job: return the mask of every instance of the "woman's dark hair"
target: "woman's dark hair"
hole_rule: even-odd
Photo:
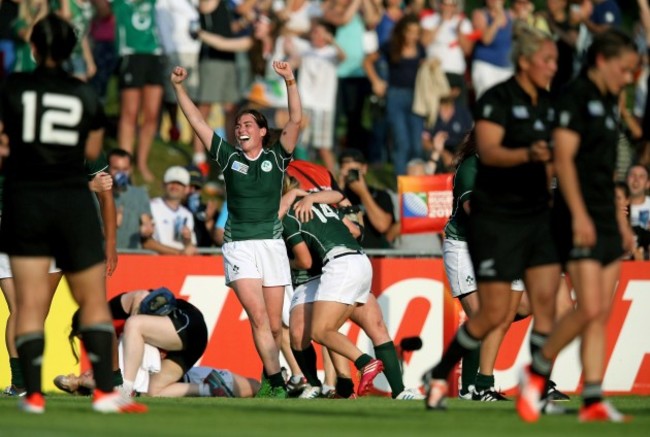
[[[415,15],[411,14],[407,14],[400,19],[394,26],[391,37],[389,41],[389,62],[394,64],[399,62],[402,58],[402,52],[405,42],[405,38],[404,34],[408,26],[412,24],[417,24],[419,27],[419,18]]]
[[[585,60],[584,71],[596,66],[596,58],[600,55],[607,59],[609,59],[620,56],[625,51],[637,52],[637,48],[632,38],[625,33],[617,29],[609,29],[601,33],[595,35],[591,44],[587,50]]]
[[[249,52],[249,59],[253,75],[258,76],[265,76],[268,63],[268,59],[264,57],[264,49],[263,42],[257,38],[253,38],[253,43]],[[275,43],[282,29],[284,22],[274,13],[271,11],[264,17],[270,21],[271,28],[270,32],[273,43],[272,51],[275,50]]]
[[[71,325],[71,330],[69,334],[68,338],[73,355],[77,363],[79,362],[79,355],[76,349],[75,344],[75,340],[80,337],[80,311],[78,308],[72,316]]]
[[[268,125],[266,117],[260,112],[254,109],[242,109],[237,115],[235,119],[235,123],[238,123],[242,116],[247,115],[251,115],[260,129],[264,127],[267,131],[267,134],[263,138],[262,143],[263,147],[267,147],[269,143],[269,135],[270,131]]]
[[[50,57],[57,65],[62,64],[71,54],[77,42],[77,38],[73,28],[69,23],[54,13],[50,13],[35,24],[30,40],[34,45],[39,58],[40,64]]]
[[[454,159],[455,167],[458,168],[463,161],[477,153],[477,149],[475,133],[475,129],[473,127],[466,135],[463,141],[459,146]]]

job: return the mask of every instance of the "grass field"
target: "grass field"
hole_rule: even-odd
[[[625,413],[635,416],[632,422],[623,424],[603,423],[580,424],[575,414],[579,405],[577,399],[567,403],[569,414],[543,417],[537,424],[526,424],[520,421],[513,410],[513,402],[487,403],[451,400],[448,412],[426,412],[421,401],[395,401],[383,398],[365,398],[357,400],[325,400],[305,401],[294,399],[284,401],[278,400],[202,398],[167,399],[145,399],[151,410],[147,415],[99,415],[91,412],[89,399],[64,395],[49,395],[45,415],[28,415],[18,412],[14,398],[0,398],[0,436],[42,437],[57,436],[108,436],[115,437],[140,436],[284,436],[288,435],[323,436],[486,436],[560,435],[571,436],[650,436],[650,397],[613,397],[613,403]]]

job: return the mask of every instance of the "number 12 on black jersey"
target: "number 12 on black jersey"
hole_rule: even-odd
[[[81,121],[83,114],[83,105],[81,100],[75,96],[52,93],[43,93],[40,104],[42,109],[39,121],[38,100],[38,95],[36,91],[25,91],[22,95],[23,113],[23,120],[22,141],[29,144],[36,140],[37,125],[40,120],[40,127],[38,131],[38,142],[45,144],[53,144],[67,146],[74,146],[78,144],[79,134],[76,129]]]

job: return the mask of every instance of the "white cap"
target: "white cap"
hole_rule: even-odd
[[[189,187],[190,181],[190,175],[188,171],[184,167],[178,166],[172,166],[165,171],[164,178],[164,183],[176,182]]]

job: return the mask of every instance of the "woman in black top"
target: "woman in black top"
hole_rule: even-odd
[[[620,273],[620,260],[624,250],[633,250],[634,236],[623,211],[616,207],[614,177],[616,158],[616,148],[619,131],[618,95],[625,86],[631,83],[638,59],[634,42],[626,35],[614,29],[595,36],[587,52],[586,67],[582,75],[571,84],[556,105],[557,121],[553,134],[555,146],[555,164],[560,189],[554,203],[553,226],[560,257],[573,283],[578,306],[560,320],[543,348],[533,355],[532,365],[525,373],[518,410],[523,419],[531,421],[537,418],[536,402],[551,369],[552,362],[563,348],[579,335],[582,339],[581,354],[584,375],[583,396],[584,404],[579,413],[580,421],[622,421],[626,418],[607,402],[603,401],[601,384],[604,374],[605,331],[611,305],[611,299]]]
[[[447,389],[447,377],[462,356],[479,346],[481,340],[499,325],[513,321],[517,300],[512,298],[511,281],[523,278],[534,308],[540,299],[552,300],[558,287],[560,274],[555,248],[550,238],[549,209],[549,197],[546,162],[550,160],[549,135],[553,113],[547,89],[557,68],[557,50],[553,41],[548,35],[531,28],[523,28],[513,46],[513,62],[516,66],[516,73],[512,78],[488,90],[477,103],[475,134],[480,161],[471,200],[467,237],[481,303],[478,312],[461,327],[438,365],[424,377],[429,378],[427,408],[443,410]],[[541,334],[552,330],[553,310],[546,313],[536,313],[531,342]]]
[[[147,408],[113,391],[112,352],[113,329],[105,297],[105,270],[100,225],[85,175],[84,158],[95,159],[101,150],[103,114],[98,100],[90,86],[66,74],[60,66],[69,57],[76,42],[73,27],[52,13],[35,25],[31,38],[38,67],[34,72],[15,74],[9,77],[0,96],[0,118],[10,146],[10,155],[5,164],[5,182],[3,215],[0,231],[0,250],[9,254],[17,296],[16,344],[27,393],[21,404],[21,410],[31,413],[43,413],[46,405],[41,390],[41,360],[44,349],[44,323],[51,301],[48,273],[52,257],[65,274],[74,297],[81,309],[81,330],[85,346],[90,354],[97,383],[93,398],[93,410],[101,412],[144,412]]]

